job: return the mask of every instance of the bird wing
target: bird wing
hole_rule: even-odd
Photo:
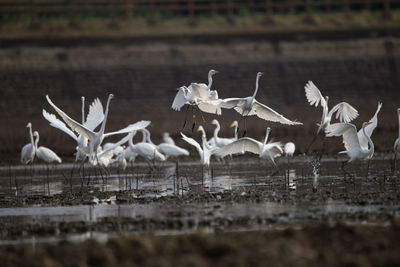
[[[329,125],[326,129],[326,136],[330,137],[331,136],[343,136],[343,142],[349,156],[351,157],[350,153],[351,154],[356,154],[359,150],[360,152],[360,145],[355,125],[351,123],[336,123]]]
[[[177,93],[174,99],[171,108],[177,111],[179,111],[187,102],[187,100],[186,100],[183,88],[181,88],[183,87],[179,88]]]
[[[339,117],[340,122],[349,122],[353,120],[359,115],[357,110],[349,104],[345,102],[341,102],[333,107],[329,112],[328,117],[331,117],[336,111],[336,119],[338,119]]]
[[[98,157],[100,157],[106,153],[110,151],[112,151],[116,148],[129,141],[130,138],[132,138],[132,136],[136,134],[136,131],[133,131],[119,141],[109,146],[105,149],[99,153],[98,152]]]
[[[196,141],[192,138],[188,137],[182,133],[181,132],[182,139],[188,143],[193,146],[195,146],[198,151],[200,155],[203,151],[203,150],[198,142]]]
[[[91,140],[95,139],[94,138],[95,133],[91,130],[90,130],[81,124],[72,119],[65,113],[54,104],[50,99],[48,95],[46,95],[46,98],[48,102],[56,111],[68,126],[74,131],[86,137]]]
[[[202,102],[198,104],[198,106],[201,111],[213,114],[222,115],[221,108],[215,105],[204,102]]]
[[[273,158],[283,155],[282,144],[281,142],[270,142],[272,143],[267,143],[264,148],[264,150],[268,150],[273,156]]]
[[[48,113],[47,111],[43,109],[42,112],[43,117],[47,120],[49,121],[51,126],[58,129],[62,131],[71,137],[77,142],[78,142],[78,138],[63,122],[56,118],[57,117],[53,114]]]
[[[192,88],[192,92],[195,97],[204,100],[209,99],[210,90],[208,88],[206,84],[202,83],[191,83],[190,87]]]
[[[305,89],[306,97],[310,105],[315,105],[315,107],[318,107],[319,102],[321,102],[321,106],[326,106],[326,102],[320,91],[315,85],[312,81],[308,81],[304,88]]]
[[[224,157],[228,155],[237,154],[241,153],[242,155],[246,152],[250,152],[255,154],[259,154],[260,152],[260,147],[261,143],[258,141],[248,137],[244,137],[237,140],[225,146],[218,149],[215,153],[217,156]]]
[[[101,124],[104,118],[104,114],[103,107],[99,99],[97,97],[92,103],[89,108],[89,112],[87,116],[86,123],[85,121],[84,126],[93,131],[97,126]]]
[[[114,132],[106,133],[105,132],[104,137],[107,137],[113,135],[124,133],[128,133],[134,131],[140,130],[145,128],[151,123],[150,121],[146,121],[142,120],[143,121],[139,121],[133,124],[131,124],[124,128]]]
[[[380,111],[382,104],[383,103],[378,103],[378,107],[375,114],[374,115],[371,119],[371,120],[369,121],[373,123],[371,124],[366,125],[365,130],[366,135],[369,137],[371,137],[374,130],[377,126],[378,124],[378,120],[377,116]],[[361,128],[358,132],[358,137],[360,144],[363,149],[368,149],[368,140],[365,136],[362,131],[362,129]]]
[[[203,100],[202,103],[205,103],[220,107],[220,108],[231,109],[244,104],[245,100],[245,98],[227,98],[225,99],[207,100]]]
[[[269,107],[255,100],[255,101],[251,110],[248,115],[256,115],[260,118],[265,120],[274,122],[278,122],[282,124],[295,125],[302,125],[302,123],[300,122],[292,121],[286,118],[282,115],[276,112],[276,111]]]

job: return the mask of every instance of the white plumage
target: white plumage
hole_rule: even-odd
[[[256,154],[258,154],[260,158],[270,159],[273,164],[276,165],[274,159],[276,157],[280,156],[283,152],[281,146],[283,145],[279,142],[267,143],[269,135],[271,129],[268,127],[266,131],[264,142],[262,143],[252,138],[247,137],[241,138],[217,150],[215,154],[219,156],[224,157],[228,155],[239,154],[243,154],[246,152],[250,152]]]
[[[359,159],[363,160],[372,158],[374,151],[374,145],[370,137],[366,135],[365,129],[367,125],[372,124],[372,122],[364,122],[362,126],[362,130],[364,137],[368,140],[369,148],[361,147],[360,143],[355,125],[351,123],[337,123],[329,125],[326,130],[326,136],[330,137],[331,136],[343,136],[343,142],[346,150],[338,153],[342,154],[346,154],[349,156],[349,160],[346,162],[351,162],[355,160]]]
[[[21,151],[21,163],[24,164],[33,163],[33,162],[35,155],[36,150],[35,147],[32,132],[32,125],[30,122],[25,126],[30,129],[29,130],[30,143],[24,145]]]
[[[319,90],[312,81],[308,81],[308,82],[305,86],[305,91],[308,102],[312,106],[318,107],[320,102],[323,110],[321,121],[318,128],[317,132],[318,134],[321,130],[325,130],[329,126],[331,121],[332,116],[336,111],[336,120],[338,117],[340,122],[349,122],[355,119],[358,115],[358,111],[349,104],[345,102],[342,102],[336,105],[328,112],[328,103],[329,97],[327,96],[324,98]]]
[[[214,119],[211,123],[215,125],[216,127],[214,131],[214,136],[208,140],[208,144],[211,146],[220,147],[222,147],[229,144],[237,139],[237,136],[236,129],[235,127],[235,136],[232,138],[222,138],[218,136],[218,134],[220,130],[220,125],[218,121],[219,120]],[[233,123],[232,123],[230,127],[234,127],[236,122],[236,125],[237,128],[237,121],[236,121]]]
[[[283,149],[286,156],[293,156],[293,155],[295,151],[295,144],[293,142],[289,142],[284,145],[284,149]]]
[[[60,157],[54,152],[50,149],[42,146],[38,147],[39,138],[39,134],[36,130],[33,135],[36,137],[35,143],[36,153],[37,158],[47,163],[55,163],[53,162],[61,163],[62,161]]]
[[[219,108],[234,109],[244,117],[248,116],[255,115],[260,118],[267,121],[278,122],[282,124],[295,125],[302,125],[302,123],[290,120],[286,118],[271,108],[257,101],[255,97],[258,91],[258,87],[259,79],[263,74],[262,72],[258,72],[257,74],[255,90],[253,96],[242,98],[232,98],[220,99],[208,101],[203,101],[203,103],[211,104]]]

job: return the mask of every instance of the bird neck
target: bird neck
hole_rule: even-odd
[[[366,125],[364,125],[362,129],[363,131],[364,136],[367,138],[369,146],[368,152],[370,152],[370,153],[374,151],[374,144],[369,136],[367,135],[365,131]]]
[[[144,130],[140,131],[142,132],[142,141],[140,142],[145,143],[147,140],[147,134]]]
[[[38,147],[39,138],[39,134],[37,134],[35,142],[35,146],[34,144],[36,151]]]
[[[261,76],[257,75],[256,82],[255,90],[252,97],[252,100],[254,100],[256,95],[258,91],[259,85],[259,77]]]
[[[238,130],[238,125],[236,124],[234,128],[234,137],[237,141],[238,137],[238,135],[237,128]]]
[[[32,132],[32,128],[30,126],[29,128],[29,132],[31,145],[34,146],[34,141]]]
[[[269,130],[267,130],[266,133],[265,138],[263,144],[263,148],[264,148],[268,140],[269,136]]]
[[[103,121],[101,126],[100,133],[104,133],[106,123],[108,115],[110,102],[111,101],[111,97],[109,97],[107,101],[106,108]]]
[[[147,138],[147,142],[154,145],[154,144],[151,139],[151,135],[149,131],[145,131],[146,133]]]
[[[136,131],[134,131],[131,136],[128,140],[128,144],[130,148],[133,148],[134,147],[133,140],[134,136],[136,135]]]
[[[217,139],[218,138],[218,134],[220,130],[220,125],[217,121],[216,127],[214,131],[214,138]]]
[[[85,122],[85,109],[84,111],[85,105],[85,101],[82,97],[82,126]]]
[[[212,75],[211,70],[208,75],[208,84],[207,88],[210,89],[212,85],[213,80],[212,79]]]

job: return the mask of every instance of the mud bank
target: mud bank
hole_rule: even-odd
[[[175,236],[126,235],[101,243],[91,240],[80,243],[61,242],[55,245],[32,245],[6,246],[0,247],[0,257],[6,266],[138,266],[263,266],[267,265],[280,266],[384,266],[397,265],[400,260],[398,252],[400,248],[400,228],[396,226],[381,227],[359,226],[351,226],[319,224],[314,226],[310,225],[300,229],[291,228],[283,230],[255,231],[233,233],[225,232],[212,235],[198,234]]]

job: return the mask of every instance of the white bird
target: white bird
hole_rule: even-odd
[[[394,146],[394,170],[396,170],[396,161],[397,153],[400,153],[400,108],[398,108],[397,111],[398,120],[399,128],[399,132],[398,137],[395,141]]]
[[[76,152],[76,156],[75,161],[84,160],[89,152],[88,143],[88,138],[83,135],[77,135],[66,126],[61,120],[57,119],[55,115],[49,113],[43,109],[42,114],[45,119],[49,121],[51,126],[60,130],[67,134],[77,142]],[[89,108],[89,112],[85,122],[85,114],[84,107],[85,99],[82,95],[81,99],[82,101],[82,125],[86,126],[89,130],[93,130],[103,121],[104,117],[103,107],[99,99],[97,98],[93,101]]]
[[[362,125],[362,132],[367,141],[369,146],[365,147],[361,146],[359,136],[358,138],[357,130],[354,124],[350,123],[337,123],[329,125],[326,130],[326,136],[330,137],[331,136],[343,136],[343,142],[346,150],[338,153],[341,154],[348,154],[349,160],[345,163],[349,163],[353,161],[358,159],[363,160],[372,158],[374,151],[374,145],[370,137],[366,132],[366,127],[373,122],[364,122]]]
[[[216,155],[223,157],[228,155],[239,154],[243,154],[246,152],[250,152],[256,154],[258,154],[260,158],[272,160],[270,161],[276,166],[274,158],[279,156],[283,153],[282,148],[282,143],[278,142],[267,143],[271,128],[267,127],[265,138],[263,143],[260,142],[252,138],[246,137],[241,138],[235,141],[228,145],[221,148],[216,151]]]
[[[212,105],[202,102],[208,100],[214,100],[218,99],[218,94],[216,90],[211,90],[212,82],[212,76],[218,72],[218,71],[211,69],[208,74],[208,85],[201,83],[192,83],[188,87],[184,86],[180,87],[174,99],[172,106],[174,110],[178,111],[186,104],[194,106],[198,106],[200,110],[205,112],[221,115],[221,109]]]
[[[21,163],[24,164],[28,164],[28,163],[32,164],[34,159],[36,150],[35,148],[34,141],[32,133],[32,124],[29,122],[26,126],[26,128],[29,128],[29,131],[30,143],[24,145],[21,151]]]
[[[33,134],[36,138],[35,142],[36,156],[39,159],[45,162],[46,163],[51,163],[55,162],[60,163],[63,161],[61,159],[55,152],[48,148],[43,146],[38,147],[39,138],[39,134],[36,130]]]
[[[151,143],[147,142],[149,138],[145,129],[141,129],[142,135],[143,135],[142,142],[136,143],[138,144],[133,144],[133,140],[134,134],[129,140],[129,146],[132,151],[132,152],[136,153],[144,158],[149,161],[154,161],[152,160],[161,161],[165,161],[166,159],[164,155],[158,151],[155,145]]]
[[[318,107],[318,106],[321,101],[321,106],[323,110],[321,121],[318,128],[317,135],[321,130],[325,130],[329,126],[331,121],[332,116],[336,111],[336,119],[339,118],[340,122],[349,122],[355,119],[358,115],[358,111],[353,107],[349,104],[345,102],[342,102],[336,105],[328,112],[328,103],[329,97],[327,96],[324,98],[319,90],[312,81],[308,81],[308,82],[305,86],[305,91],[308,102],[312,106]]]
[[[188,137],[182,133],[181,134],[183,140],[196,148],[200,157],[200,161],[202,165],[209,166],[210,164],[210,158],[215,152],[218,148],[209,146],[207,142],[206,135],[203,127],[199,126],[197,131],[201,131],[202,133],[202,145],[201,145],[196,141],[192,138]]]
[[[371,137],[374,130],[377,126],[378,124],[378,120],[377,116],[380,111],[381,107],[382,107],[382,103],[378,103],[378,106],[376,112],[369,122],[373,122],[365,127],[365,132],[368,137]],[[358,132],[358,137],[360,144],[360,146],[364,149],[368,149],[368,139],[365,137],[362,129],[361,128]]]
[[[208,140],[208,144],[211,146],[220,147],[222,147],[231,143],[236,140],[237,140],[237,134],[235,129],[235,137],[231,138],[222,138],[218,136],[218,134],[220,130],[220,125],[218,121],[219,120],[214,119],[211,123],[215,125],[216,125],[216,127],[214,131],[214,134],[212,138]],[[230,125],[230,127],[238,126],[237,125],[237,120]],[[236,121],[236,125],[235,123]]]
[[[103,121],[102,122],[100,130],[96,132],[92,130],[88,129],[88,128],[72,119],[54,104],[46,94],[46,98],[49,103],[56,111],[62,118],[65,122],[71,129],[79,134],[84,136],[88,138],[90,142],[88,146],[89,146],[89,155],[94,158],[97,154],[97,149],[101,144],[104,138],[112,135],[124,133],[128,133],[133,131],[143,129],[149,125],[151,121],[140,121],[133,124],[129,125],[123,129],[116,131],[117,132],[104,133],[109,110],[109,106],[111,99],[115,96],[112,94],[110,94],[107,101],[106,108]]]
[[[295,144],[293,142],[289,142],[284,145],[284,153],[286,157],[291,156],[289,157],[293,156],[293,155],[295,151]]]
[[[162,135],[162,136],[164,143],[169,143],[167,144],[175,145],[175,142],[174,141],[170,136],[168,132],[164,132]]]
[[[271,108],[261,103],[255,99],[259,86],[259,79],[263,74],[262,72],[258,72],[256,78],[256,85],[255,90],[252,96],[247,97],[243,98],[231,98],[221,99],[209,101],[205,101],[205,103],[212,104],[217,107],[229,109],[233,108],[239,113],[246,119],[247,116],[255,115],[262,119],[267,121],[278,122],[282,124],[295,125],[302,125],[302,123],[290,120],[286,118]]]

